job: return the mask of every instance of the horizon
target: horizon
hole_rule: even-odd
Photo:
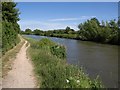
[[[94,17],[98,19],[101,23],[102,19],[103,21],[107,21],[115,19],[117,20],[118,18],[118,3],[116,2],[17,2],[17,7],[20,11],[21,12],[20,17],[20,21],[18,22],[20,25],[21,30],[23,30],[23,31],[28,28],[32,30],[39,29],[44,31],[58,29],[64,29],[68,26],[73,29],[76,30],[78,30],[77,26],[81,23],[85,22],[85,21]]]

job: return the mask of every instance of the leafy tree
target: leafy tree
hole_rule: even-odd
[[[70,34],[74,32],[74,30],[67,26],[65,30],[65,33]]]
[[[44,35],[43,31],[38,29],[35,29],[33,32],[33,34],[38,35]]]
[[[2,2],[2,52],[3,54],[7,51],[12,48],[20,41],[18,37],[18,32],[19,34],[20,30],[19,26],[17,22],[18,21],[20,20],[18,16],[19,15],[19,11],[16,7],[17,4],[13,2]]]
[[[90,19],[94,21],[98,24],[96,25],[100,25],[100,23],[98,19],[96,18],[95,18]]]
[[[29,35],[32,34],[32,30],[31,29],[27,29],[26,28],[25,33]]]
[[[99,21],[95,18],[91,18],[93,19],[87,20],[87,21],[83,23],[78,25],[79,31],[78,33],[81,40],[86,40],[99,42],[103,43],[118,44],[119,44],[118,40],[119,36],[118,37],[119,32],[120,32],[116,21],[114,20],[109,21],[111,22],[106,21],[106,24],[103,20],[102,23],[102,25],[100,25]]]
[[[7,20],[9,22],[15,23],[20,20],[18,16],[20,14],[18,9],[16,8],[15,8],[17,4],[18,3],[10,2],[2,2],[2,17],[3,15],[2,19],[5,20]]]
[[[66,32],[68,34],[70,30],[70,27],[67,26],[65,30],[65,34]]]

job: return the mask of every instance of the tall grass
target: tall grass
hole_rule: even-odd
[[[102,88],[103,86],[99,80],[99,79],[95,78],[97,79],[91,80],[88,76],[88,75],[84,73],[82,68],[78,68],[77,66],[69,65],[66,62],[66,56],[65,47],[57,44],[48,39],[45,38],[40,40],[41,41],[37,41],[30,38],[27,38],[27,39],[30,43],[31,44],[29,49],[28,50],[29,55],[30,55],[35,67],[35,71],[38,79],[38,83],[41,89],[42,88]]]
[[[2,73],[2,77],[5,77],[7,75],[8,71],[12,69],[12,67],[11,66],[17,54],[18,53],[25,42],[26,41],[22,39],[20,35],[17,35],[20,37],[18,38],[22,40],[12,49],[6,52],[4,56],[3,54],[1,58],[0,57],[2,64],[1,62],[2,67],[1,65]]]

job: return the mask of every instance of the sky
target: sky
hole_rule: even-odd
[[[37,29],[46,30],[60,29],[64,29],[68,26],[76,30],[78,30],[77,25],[84,22],[88,19],[95,17],[99,20],[101,21],[104,20],[104,21],[113,19],[117,19],[118,15],[118,3],[116,2],[18,2],[17,7],[19,10],[21,14],[19,16],[21,20],[18,23],[20,24],[21,30],[26,30],[24,29],[29,28],[33,30]]]

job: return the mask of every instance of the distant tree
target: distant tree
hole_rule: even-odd
[[[21,31],[20,34],[25,34],[25,31]]]
[[[65,30],[65,33],[69,34],[73,32],[71,31],[75,31],[74,30],[67,26]]]
[[[70,29],[71,28],[67,26],[65,30],[66,33],[68,33]]]
[[[67,25],[66,30],[70,30],[70,26],[69,28]]]
[[[26,28],[25,33],[29,35],[32,34],[32,30],[31,29],[27,29]]]
[[[36,29],[33,31],[33,34],[38,35],[44,35],[44,32],[42,30]]]

